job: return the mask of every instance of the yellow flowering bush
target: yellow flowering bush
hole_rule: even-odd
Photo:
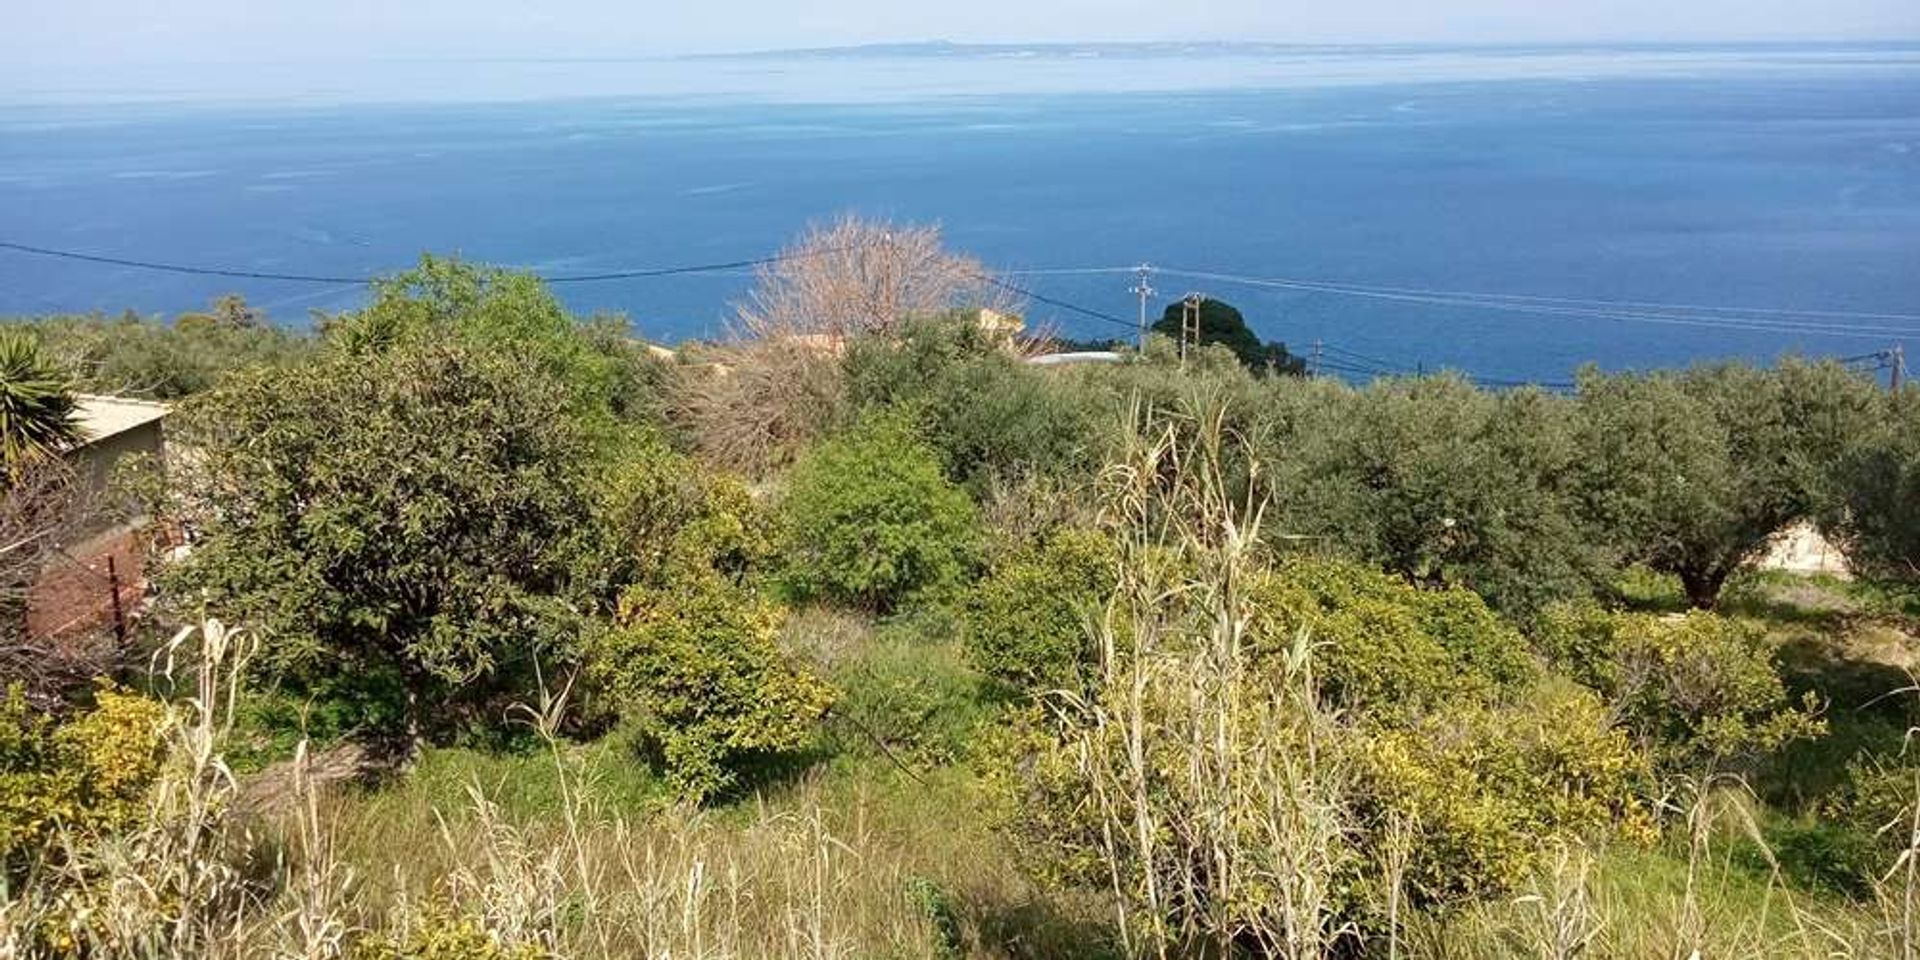
[[[1524,704],[1494,707],[1467,705],[1426,715],[1406,726],[1376,728],[1355,739],[1361,773],[1361,819],[1379,845],[1395,826],[1408,832],[1406,884],[1416,903],[1451,903],[1510,891],[1534,870],[1544,846],[1555,839],[1581,840],[1620,834],[1642,843],[1656,836],[1654,813],[1647,799],[1652,773],[1646,757],[1623,731],[1611,727],[1606,709],[1592,693],[1563,683],[1542,685]]]
[[[1797,739],[1821,735],[1825,728],[1811,695],[1797,703],[1788,695],[1763,628],[1745,621],[1698,611],[1675,617],[1612,612],[1588,603],[1554,608],[1543,619],[1536,641],[1561,671],[1594,690],[1614,708],[1622,723],[1651,749],[1666,768],[1691,771],[1703,766],[1737,766]]]
[[[1491,610],[1479,596],[1462,588],[1423,590],[1366,566],[1344,561],[1305,557],[1291,559],[1254,579],[1255,634],[1273,649],[1283,649],[1300,629],[1307,630],[1317,648],[1316,658],[1322,692],[1342,707],[1408,717],[1432,706],[1497,699],[1528,687],[1540,674],[1523,636]]]
[[[594,648],[588,675],[657,751],[669,778],[687,797],[698,800],[731,787],[748,759],[797,748],[835,700],[833,688],[791,662],[775,642],[783,611],[716,573],[689,574],[686,580],[670,588],[635,587],[622,601],[620,621]]]
[[[475,919],[458,915],[447,907],[434,907],[412,919],[402,930],[371,935],[355,943],[350,960],[548,960],[555,955],[535,944],[506,945]]]
[[[56,830],[63,827],[81,833],[111,832],[136,822],[145,812],[147,791],[158,774],[162,756],[161,732],[168,716],[165,706],[151,699],[105,686],[98,691],[94,708],[62,724],[30,705],[17,685],[0,700],[0,861],[11,866],[44,848]]]

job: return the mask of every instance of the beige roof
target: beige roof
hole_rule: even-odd
[[[81,394],[77,397],[78,417],[86,437],[83,446],[151,424],[164,418],[170,413],[169,405],[157,402],[120,397]]]

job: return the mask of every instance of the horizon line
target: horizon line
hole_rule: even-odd
[[[289,58],[285,57],[148,59],[118,61],[123,66],[390,63],[610,63],[713,59],[764,58],[949,51],[961,54],[1101,49],[1119,52],[1195,48],[1283,52],[1418,52],[1422,51],[1607,50],[1815,49],[1820,48],[1886,49],[1920,49],[1920,34],[1908,37],[1876,38],[1852,37],[1733,37],[1674,39],[1626,38],[1555,38],[1492,40],[1298,40],[1197,38],[1145,40],[1031,40],[957,41],[942,39],[883,40],[828,45],[658,51],[623,54],[585,54],[553,53]],[[34,60],[15,60],[13,67],[36,67],[48,65]]]

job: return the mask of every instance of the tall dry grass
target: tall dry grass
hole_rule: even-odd
[[[1132,443],[1102,477],[1108,520],[1122,543],[1118,587],[1093,629],[1100,679],[1089,696],[1058,695],[1059,711],[1094,814],[1097,851],[1107,865],[1116,923],[1131,953],[1162,958],[1188,955],[1320,957],[1349,935],[1339,883],[1354,855],[1347,813],[1351,776],[1331,745],[1341,721],[1319,702],[1312,676],[1312,644],[1303,634],[1285,651],[1278,685],[1269,672],[1256,682],[1248,580],[1261,561],[1259,537],[1263,508],[1239,464],[1251,463],[1218,410],[1189,420],[1141,413]]]
[[[789,809],[759,808],[742,820],[683,808],[639,815],[599,809],[556,736],[564,703],[556,698],[527,717],[548,743],[563,796],[553,818],[537,823],[512,822],[476,783],[461,809],[435,811],[439,830],[386,838],[385,876],[371,877],[350,860],[342,833],[353,799],[329,793],[309,779],[304,746],[294,764],[293,801],[270,819],[242,808],[239,782],[222,758],[252,641],[246,633],[210,622],[175,638],[160,657],[160,684],[181,672],[188,687],[163,731],[167,760],[143,824],[121,835],[64,837],[60,850],[0,902],[0,957],[79,956],[98,958],[334,958],[377,943],[404,955],[421,931],[452,922],[470,925],[513,956],[743,958],[936,957],[946,950],[934,916],[908,899],[920,878],[914,862],[864,825],[812,803]]]

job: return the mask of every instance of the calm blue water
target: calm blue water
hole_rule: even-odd
[[[944,224],[951,243],[1000,268],[1042,270],[1152,263],[1194,271],[1411,289],[1901,315],[1909,317],[1826,316],[1797,322],[1826,332],[1698,326],[1699,312],[1625,307],[1588,314],[1511,312],[1162,276],[1154,284],[1171,297],[1197,288],[1239,304],[1262,333],[1302,348],[1315,340],[1409,366],[1456,366],[1487,377],[1559,379],[1580,362],[1638,367],[1729,355],[1862,354],[1901,340],[1920,348],[1920,53],[1886,52],[1809,60],[1758,53],[1679,64],[1600,59],[1515,70],[1489,53],[1383,71],[1321,64],[1313,75],[1212,64],[1197,81],[1175,65],[1047,64],[1044,82],[859,86],[858,77],[921,77],[907,66],[835,65],[844,97],[804,91],[805,65],[753,66],[758,87],[648,97],[640,87],[587,98],[404,104],[405,97],[276,98],[215,105],[62,94],[0,107],[0,239],[128,257],[259,270],[358,276],[406,264],[427,249],[559,273],[743,259],[770,252],[807,223],[847,211]],[[353,288],[173,276],[0,253],[0,315],[82,310],[175,312],[237,289],[286,323],[358,302]],[[567,287],[576,309],[625,311],[642,333],[666,339],[717,334],[751,278],[723,275]],[[1135,314],[1130,275],[1044,273],[1020,280],[1039,292],[1127,318]],[[1043,305],[1032,316],[1087,336],[1126,332]],[[936,69],[972,77],[993,64],[941,64]]]

